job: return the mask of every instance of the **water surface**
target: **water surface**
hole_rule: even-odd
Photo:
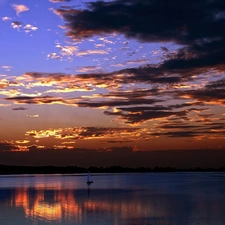
[[[73,225],[77,224],[110,225],[225,225],[225,173],[208,172],[200,173],[178,173],[139,173],[117,174],[92,174],[94,183],[88,186],[86,183],[86,175],[82,174],[66,175],[36,175],[0,176],[0,224],[5,225],[45,225],[50,224]]]

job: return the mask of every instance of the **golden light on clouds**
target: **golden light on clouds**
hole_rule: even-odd
[[[94,127],[72,127],[70,128],[61,128],[57,129],[41,130],[35,130],[27,131],[25,135],[31,137],[38,139],[53,137],[57,139],[66,140],[66,139],[71,140],[86,140],[90,139],[115,138],[119,139],[123,138],[127,138],[132,136],[136,137],[140,137],[141,133],[145,131],[145,129],[133,128],[116,128]],[[71,143],[70,141],[67,143]]]
[[[31,142],[28,140],[18,140],[16,141],[15,142],[15,143],[20,144],[25,144]]]
[[[152,14],[148,12],[162,12],[166,6],[164,1],[160,4],[146,4],[142,2],[131,1],[126,3],[120,1],[94,2],[81,1],[78,5],[69,0],[29,1],[25,4],[0,0],[3,13],[0,19],[2,36],[1,48],[2,60],[0,67],[0,151],[6,155],[0,157],[0,164],[9,159],[6,152],[31,150],[27,155],[53,150],[56,155],[71,149],[107,149],[120,148],[123,156],[123,148],[143,150],[200,149],[218,149],[218,146],[223,146],[225,121],[224,114],[225,100],[225,68],[223,56],[225,55],[223,28],[224,18],[216,12],[221,6],[215,2],[207,1],[195,5],[198,13],[193,24],[192,4],[183,5],[179,0],[173,2],[177,7],[171,7],[171,14],[180,16],[181,20],[173,21],[168,13],[158,18],[158,13]],[[196,29],[199,23],[202,29]],[[214,28],[209,31],[213,22]],[[13,162],[13,156],[8,162]],[[54,151],[57,147],[61,151]],[[186,25],[179,24],[181,21]]]

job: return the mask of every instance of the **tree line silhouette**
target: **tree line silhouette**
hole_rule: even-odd
[[[87,173],[88,170],[92,173],[119,173],[140,172],[190,172],[194,172],[221,171],[225,171],[225,167],[214,169],[216,168],[203,168],[199,167],[193,168],[183,169],[171,167],[156,167],[152,168],[148,167],[142,167],[134,168],[117,166],[101,167],[96,167],[92,166],[88,168],[81,167],[75,166],[24,166],[20,166],[0,165],[0,174],[4,175],[5,174],[64,174],[83,173]]]

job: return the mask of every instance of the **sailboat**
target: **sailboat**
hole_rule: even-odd
[[[93,183],[93,182],[91,178],[89,170],[88,173],[87,184],[89,184]]]

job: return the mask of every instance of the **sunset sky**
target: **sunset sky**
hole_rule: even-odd
[[[131,0],[97,1],[81,0],[0,0],[0,164],[39,165],[52,165],[105,166],[109,165],[134,166],[184,166],[210,166],[214,167],[222,166],[221,157],[225,155],[225,0]]]

